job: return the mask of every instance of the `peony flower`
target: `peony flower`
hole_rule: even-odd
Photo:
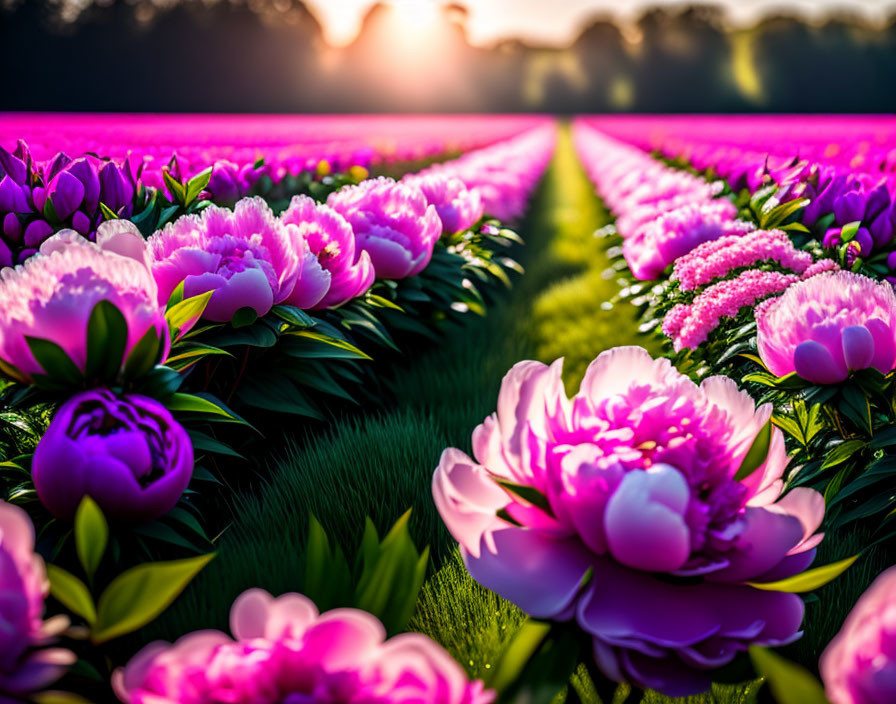
[[[848,271],[839,271],[812,277],[787,289],[782,296],[767,301],[756,309],[758,351],[763,362],[772,373],[781,376],[794,372],[808,381],[819,384],[837,383],[846,379],[850,372],[872,367],[885,374],[896,366],[896,297],[891,286]]]
[[[217,322],[229,322],[237,311],[245,307],[251,308],[260,316],[266,314],[274,304],[285,301],[290,295],[302,271],[304,244],[294,227],[278,221],[262,198],[247,198],[238,202],[233,211],[211,205],[199,215],[184,216],[149,238],[153,274],[158,285],[158,303],[165,306],[174,289],[183,281],[185,297],[191,297],[214,290],[202,318]]]
[[[110,519],[128,523],[146,523],[163,515],[174,507],[191,479],[194,459],[192,444],[184,429],[159,402],[147,397],[134,394],[119,396],[108,390],[98,389],[77,394],[59,408],[34,453],[32,471],[35,488],[41,501],[55,517],[70,521],[84,496],[90,495]]]
[[[702,203],[695,203],[657,214],[656,218],[637,228],[631,236],[626,238],[623,244],[623,254],[635,278],[642,280],[656,279],[666,267],[701,244],[721,237],[747,233],[754,229],[751,224],[735,219],[736,207],[725,198]]]
[[[115,246],[94,244],[68,230],[43,243],[44,251],[14,269],[4,269],[0,274],[0,360],[8,367],[5,371],[20,380],[30,382],[35,374],[47,374],[32,354],[25,337],[43,338],[59,345],[81,371],[85,370],[87,354],[87,327],[92,310],[99,301],[109,301],[123,314],[127,324],[127,340],[122,363],[139,340],[150,330],[154,330],[160,340],[160,362],[166,358],[170,342],[163,309],[159,307],[156,284],[145,265],[115,252]],[[108,231],[123,226],[111,225]]]
[[[21,701],[30,693],[43,688],[59,678],[77,659],[73,653],[64,649],[43,647],[68,624],[64,618],[42,621],[44,601],[50,590],[42,559],[34,552],[35,535],[33,527],[26,513],[19,507],[0,501],[0,701]]]
[[[429,204],[435,207],[442,223],[444,233],[454,233],[469,229],[482,218],[484,210],[482,199],[478,189],[468,189],[459,178],[435,172],[418,175],[409,175],[402,178],[402,183],[417,187],[423,192]]]
[[[112,683],[118,697],[127,704],[300,704],[314,702],[337,702],[341,704],[489,704],[495,693],[483,690],[481,681],[469,682],[461,668],[436,644],[421,634],[402,634],[385,641],[385,631],[379,621],[368,613],[353,609],[336,609],[320,615],[311,601],[300,594],[286,594],[275,599],[261,589],[252,589],[239,596],[231,609],[230,622],[235,641],[220,631],[199,631],[183,637],[174,644],[159,642],[148,645],[123,668],[114,672]]]
[[[303,309],[335,307],[364,293],[373,283],[375,275],[370,257],[366,251],[356,251],[355,240],[351,227],[344,218],[330,207],[319,204],[308,196],[296,196],[292,200],[289,207],[280,217],[284,223],[295,225],[304,241],[306,249],[301,276],[286,302]]]
[[[442,225],[435,207],[428,204],[425,195],[417,188],[396,182],[390,178],[380,177],[364,181],[357,185],[345,187],[329,196],[327,203],[351,224],[356,240],[356,245],[369,254],[377,277],[381,278],[400,279],[419,274],[429,263],[435,245],[442,233]]]
[[[821,535],[813,535],[825,512],[823,497],[811,489],[798,488],[781,497],[787,455],[781,431],[773,427],[766,460],[741,481],[734,478],[760,430],[770,421],[771,404],[759,407],[727,377],[711,377],[698,386],[663,359],[653,360],[643,348],[625,347],[604,352],[591,364],[577,394],[568,400],[561,377],[561,361],[549,366],[530,361],[516,364],[502,381],[497,411],[473,431],[474,460],[453,447],[444,452],[433,479],[434,500],[443,520],[458,541],[470,575],[534,617],[562,621],[574,619],[592,639],[596,664],[608,677],[676,696],[697,693],[710,687],[712,670],[726,664],[752,644],[779,645],[799,638],[804,605],[797,595],[754,589],[747,582],[767,582],[798,573],[810,564]]]
[[[880,575],[858,601],[841,629],[822,654],[819,665],[827,697],[833,704],[885,704],[896,701],[896,567],[891,567]]]

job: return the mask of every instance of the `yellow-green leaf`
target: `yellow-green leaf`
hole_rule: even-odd
[[[159,616],[180,594],[187,585],[208,563],[216,555],[212,554],[172,561],[142,564],[128,570],[114,579],[99,599],[96,622],[92,635],[93,642],[99,644],[139,629]]]
[[[53,564],[47,564],[47,572],[52,596],[72,612],[84,618],[87,623],[91,625],[95,623],[97,616],[96,610],[89,589],[80,579],[63,569]]]
[[[758,646],[752,646],[749,650],[750,657],[757,672],[765,678],[775,700],[779,704],[829,704],[821,684],[806,670],[800,666],[788,661],[769,650]]]
[[[762,428],[754,439],[752,444],[734,477],[734,481],[741,481],[747,477],[765,462],[768,454],[772,435],[772,423],[770,419]]]
[[[796,593],[810,592],[832,581],[845,571],[860,557],[861,553],[843,560],[806,571],[792,577],[773,582],[763,583],[748,583],[752,587],[763,590]]]
[[[90,496],[85,496],[80,503],[75,516],[74,529],[76,548],[79,559],[89,579],[93,577],[101,561],[107,547],[109,531],[107,523],[100,508]]]

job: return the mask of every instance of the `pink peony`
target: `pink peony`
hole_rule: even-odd
[[[663,359],[653,360],[643,348],[625,347],[604,352],[592,363],[575,397],[566,398],[559,361],[549,367],[533,361],[516,364],[502,382],[497,411],[473,432],[474,460],[453,447],[444,452],[433,479],[434,500],[443,520],[459,543],[471,576],[538,619],[575,620],[592,638],[596,663],[607,676],[676,696],[701,692],[710,686],[712,669],[723,666],[751,644],[781,645],[799,637],[804,605],[796,595],[755,589],[745,583],[771,581],[798,573],[810,564],[821,535],[813,535],[825,512],[822,496],[810,489],[795,489],[782,497],[782,477],[787,461],[783,435],[774,428],[766,461],[740,482],[733,478],[758,434],[771,418],[771,404],[759,407],[727,377],[711,377],[698,386]]]
[[[260,316],[266,314],[274,304],[285,301],[291,294],[302,272],[305,245],[295,226],[283,223],[275,217],[262,198],[247,198],[238,202],[233,211],[211,205],[199,215],[184,216],[151,237],[149,243],[152,256],[152,271],[158,285],[158,302],[164,306],[176,287],[183,281],[185,297],[192,297],[210,291],[214,291],[202,317],[215,322],[229,322],[237,311],[245,307],[251,308]]]
[[[279,217],[283,222],[297,227],[306,247],[301,277],[286,302],[303,309],[335,307],[364,293],[373,284],[375,275],[369,255],[366,251],[356,250],[354,234],[348,222],[338,213],[328,206],[319,204],[308,196],[297,196],[292,199],[289,208]]]
[[[482,199],[478,188],[468,189],[460,179],[446,174],[433,171],[420,175],[409,175],[402,178],[402,183],[417,187],[423,192],[429,204],[435,207],[442,223],[443,231],[447,233],[454,233],[469,229],[482,218],[484,209]]]
[[[896,366],[896,297],[891,286],[851,272],[839,271],[817,275],[790,287],[780,297],[769,300],[756,309],[758,351],[764,363],[773,374],[783,376],[792,372],[813,383],[830,384],[845,380],[851,371],[872,367],[885,374]]]
[[[417,188],[396,182],[390,178],[381,177],[366,180],[357,185],[346,187],[330,195],[327,204],[348,220],[354,231],[357,246],[369,254],[378,278],[400,279],[419,274],[429,263],[435,245],[442,233],[442,225],[435,207],[428,204],[425,195]]]
[[[232,606],[230,621],[235,640],[220,631],[202,631],[189,634],[172,645],[160,642],[150,644],[113,675],[113,688],[125,704],[307,704],[313,702],[337,702],[341,704],[489,704],[495,696],[478,681],[469,682],[461,668],[436,644],[421,634],[403,634],[385,641],[385,632],[379,621],[368,613],[353,609],[337,609],[319,615],[312,602],[300,594],[287,594],[275,599],[261,589],[252,589],[242,594]]]
[[[34,529],[27,515],[21,508],[0,501],[0,701],[18,700],[31,692],[43,688],[59,678],[77,658],[70,651],[57,648],[43,648],[67,623],[64,618],[42,621],[44,600],[50,590],[43,562],[34,552]]]
[[[42,245],[41,252],[14,269],[4,269],[0,274],[0,360],[13,367],[7,371],[23,381],[31,381],[32,375],[46,373],[34,358],[26,341],[26,336],[47,339],[61,346],[79,369],[84,371],[87,354],[87,324],[94,306],[101,300],[109,301],[121,311],[127,321],[128,335],[123,361],[134,346],[149,329],[154,329],[162,341],[161,362],[166,357],[170,342],[163,309],[159,307],[156,283],[144,264],[114,251],[121,242],[97,244],[87,241],[72,231],[66,231],[51,238]]]
[[[822,654],[819,665],[827,697],[834,704],[889,704],[896,701],[896,567],[891,567],[879,576],[858,601],[841,629]]]

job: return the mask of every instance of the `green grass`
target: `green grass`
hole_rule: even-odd
[[[218,557],[165,614],[141,634],[141,641],[159,637],[171,640],[190,630],[212,627],[226,628],[228,610],[234,598],[247,587],[260,586],[276,594],[299,589],[303,581],[305,536],[310,512],[350,554],[360,537],[365,515],[370,515],[381,534],[409,507],[413,507],[411,531],[419,547],[430,545],[433,556],[432,572],[421,593],[411,627],[436,639],[474,676],[485,677],[523,618],[520,610],[474,583],[461,564],[454,544],[438,518],[430,494],[430,480],[441,451],[451,444],[468,452],[472,428],[494,409],[501,376],[516,362],[527,357],[549,361],[565,355],[567,385],[577,384],[589,362],[602,350],[621,344],[641,344],[630,308],[603,305],[615,292],[615,283],[601,275],[609,263],[593,233],[608,217],[576,159],[566,132],[521,231],[529,245],[518,254],[528,271],[486,316],[448,333],[438,345],[393,366],[384,385],[394,397],[382,410],[336,421],[325,433],[296,430],[295,436],[272,447],[268,457],[254,459],[270,479],[258,489],[232,497],[233,524],[218,542]],[[835,584],[820,593],[820,601],[806,609],[810,632],[820,633],[792,651],[810,660],[835,630],[874,570],[859,563],[851,586],[843,591]],[[715,688],[712,694],[680,701],[692,704],[745,704],[751,686]],[[578,685],[584,702],[597,702],[586,679]],[[851,553],[851,543],[825,547],[829,553]],[[671,700],[651,693],[644,701],[655,704]]]

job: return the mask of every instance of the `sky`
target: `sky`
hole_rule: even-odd
[[[623,22],[633,20],[647,6],[682,4],[680,0],[459,0],[469,11],[468,31],[471,44],[486,45],[501,39],[516,38],[539,44],[562,46],[573,42],[581,29],[594,15],[611,14]],[[749,24],[776,10],[783,9],[810,19],[818,19],[836,10],[847,9],[872,21],[881,21],[896,4],[895,0],[741,0],[715,0],[711,4],[724,6],[735,24]],[[307,6],[322,24],[328,43],[338,46],[349,44],[359,31],[361,19],[376,0],[304,0]],[[426,13],[438,7],[440,0],[388,0],[408,14],[409,20],[423,20]]]

